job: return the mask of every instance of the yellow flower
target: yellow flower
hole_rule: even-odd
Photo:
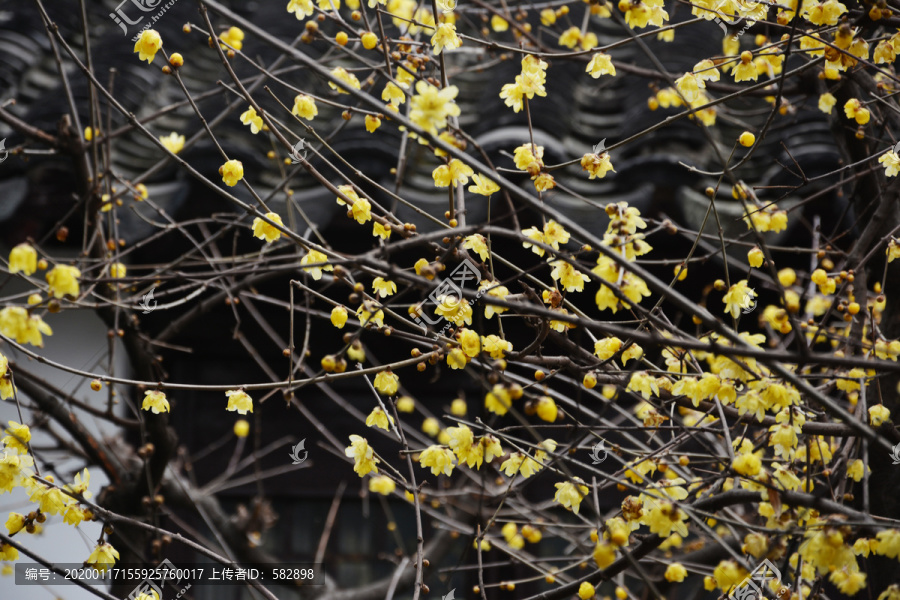
[[[687,102],[692,103],[699,99],[700,95],[700,83],[695,75],[689,72],[675,80],[676,87]]]
[[[274,226],[260,218],[256,217],[253,222],[253,234],[257,239],[264,239],[268,244],[280,238],[281,234],[280,230]],[[284,226],[281,218],[277,213],[269,212],[264,216],[278,225]]]
[[[465,368],[469,360],[464,352],[458,348],[453,348],[448,354],[446,360],[451,369],[456,370]]]
[[[504,358],[506,354],[512,351],[513,347],[511,342],[502,339],[496,335],[492,334],[481,338],[483,350],[489,354],[493,358],[498,360]]]
[[[242,49],[242,43],[245,36],[244,32],[239,28],[235,26],[231,26],[226,32],[222,33],[219,37],[222,41],[229,45],[238,51]],[[221,47],[225,50],[225,45]]]
[[[113,565],[119,557],[119,552],[113,546],[108,543],[104,542],[95,547],[89,558],[85,561],[85,565],[91,566],[97,571],[104,572]]]
[[[25,516],[19,513],[11,512],[5,524],[9,532],[9,536],[15,534],[22,530],[25,526]]]
[[[490,22],[492,29],[496,32],[503,32],[508,30],[509,26],[508,22],[504,19],[498,15],[493,15]]]
[[[836,0],[826,0],[823,2],[804,2],[801,13],[812,23],[816,25],[833,25],[837,24],[840,15],[847,12],[846,6]]]
[[[26,454],[28,451],[27,443],[31,441],[31,435],[30,428],[26,425],[18,423],[14,421],[8,421],[9,427],[4,431],[7,435],[0,440],[0,443],[4,444],[6,448],[20,454]]]
[[[453,102],[458,93],[458,88],[452,85],[439,89],[424,80],[419,80],[416,84],[415,89],[417,93],[412,97],[409,116],[410,120],[425,131],[434,135],[447,126],[447,116],[460,116],[460,107]]]
[[[896,50],[890,40],[884,40],[879,42],[875,49],[873,57],[875,64],[893,63],[896,58]]]
[[[365,302],[358,307],[356,312],[361,324],[365,326],[369,324],[379,327],[383,326],[384,311],[372,304]]]
[[[560,35],[558,42],[560,46],[564,46],[571,49],[578,45],[581,35],[580,31],[578,27],[572,26]]]
[[[731,286],[723,299],[726,307],[724,312],[729,313],[735,318],[737,318],[742,309],[752,308],[754,302],[753,298],[757,295],[755,291],[747,285],[747,280],[742,280]]]
[[[318,113],[317,107],[313,98],[305,94],[298,94],[294,100],[294,105],[292,110],[292,114],[311,121]]]
[[[67,294],[77,298],[80,292],[80,288],[78,279],[81,275],[80,270],[74,267],[66,265],[58,265],[46,274],[46,279],[49,285],[50,291],[50,295],[56,298],[62,298]]]
[[[758,246],[754,246],[748,253],[748,262],[751,267],[758,268],[762,266],[764,259],[764,254]]]
[[[232,159],[227,161],[220,169],[220,175],[222,175],[223,181],[227,185],[231,187],[235,186],[244,176],[243,164],[240,161]]]
[[[327,263],[327,256],[323,253],[311,248],[308,253],[301,258],[300,262],[304,271],[310,273],[314,280],[320,280],[324,271],[333,271],[334,267]]]
[[[888,244],[887,249],[886,247],[887,262],[890,263],[894,260],[900,258],[900,244],[896,239],[891,239]]]
[[[149,64],[153,62],[156,54],[160,49],[163,43],[160,35],[156,30],[149,29],[142,32],[141,36],[135,44],[133,52],[139,53],[139,60],[143,61],[146,60]]]
[[[551,263],[554,267],[550,274],[552,278],[559,281],[563,288],[568,292],[583,291],[584,287],[584,283],[589,282],[590,278],[576,269],[570,264],[560,259]]]
[[[659,390],[656,378],[645,372],[638,372],[633,374],[625,391],[640,392],[644,400],[649,400],[651,394],[659,396]]]
[[[381,119],[374,115],[366,115],[365,120],[365,127],[368,132],[372,133],[380,127],[381,123]]]
[[[410,413],[414,412],[415,408],[415,403],[414,399],[408,396],[403,396],[398,398],[396,403],[396,407],[399,412]]]
[[[601,52],[593,55],[586,68],[586,72],[596,79],[603,75],[607,75],[616,76],[616,71],[611,59],[610,55]]]
[[[683,582],[685,577],[687,576],[687,572],[684,566],[680,563],[671,563],[667,568],[664,575],[665,581],[674,582]]]
[[[390,426],[394,423],[393,417],[387,415],[381,407],[375,407],[371,413],[367,417],[365,423],[367,427],[378,427],[388,431],[390,430]]]
[[[20,243],[11,250],[9,258],[9,273],[23,272],[28,277],[37,270],[37,252],[32,246],[26,243]]]
[[[235,411],[241,415],[246,415],[248,411],[252,413],[253,411],[253,403],[252,399],[247,393],[242,390],[227,390],[226,394],[228,401],[226,410],[231,411]]]
[[[544,147],[530,144],[525,144],[514,149],[514,161],[517,169],[527,171],[532,177],[537,176],[544,165],[542,159],[544,151]]]
[[[545,243],[549,245],[555,249],[559,249],[559,244],[567,244],[570,238],[570,235],[561,224],[551,219],[545,223],[543,230],[543,236]]]
[[[239,420],[235,422],[233,429],[235,435],[240,438],[246,438],[250,431],[250,426],[249,422],[243,419],[239,419]]]
[[[397,290],[396,283],[390,280],[386,280],[381,277],[376,277],[373,281],[373,289],[375,294],[382,297],[393,295]]]
[[[381,223],[377,221],[373,221],[373,236],[380,237],[385,240],[389,239],[392,232],[390,225],[386,226]]]
[[[382,94],[382,100],[390,103],[396,105],[404,103],[406,96],[404,90],[399,86],[390,81],[386,84]]]
[[[473,234],[463,239],[463,247],[472,251],[479,255],[482,261],[487,261],[489,252],[488,251],[486,239],[480,234]]]
[[[379,475],[369,479],[369,491],[375,493],[379,493],[385,496],[387,496],[394,492],[396,488],[395,482],[385,475]]]
[[[159,139],[163,146],[173,154],[178,154],[183,149],[185,142],[185,137],[174,132],[173,132],[166,136],[159,137]]]
[[[164,393],[159,391],[147,390],[142,404],[142,410],[152,410],[153,414],[158,414],[170,411],[170,405]]]
[[[331,312],[330,319],[332,323],[336,328],[341,329],[343,328],[348,318],[348,314],[347,309],[343,306],[340,305],[333,308]]]
[[[474,436],[470,428],[465,425],[461,425],[458,427],[450,427],[447,429],[448,439],[447,443],[457,457],[459,464],[466,463],[470,468],[474,467],[478,468],[482,465],[484,458],[484,447],[479,443],[474,443]]]
[[[752,53],[748,51],[741,52],[741,62],[733,69],[733,74],[735,82],[747,81],[749,80],[756,81],[758,76],[758,71],[757,66],[753,61]]]
[[[538,192],[542,192],[557,187],[553,176],[548,173],[541,173],[533,178],[535,187]]]
[[[125,277],[127,273],[127,268],[124,264],[120,262],[116,262],[109,266],[109,271],[110,277],[116,279]]]
[[[886,177],[895,177],[900,171],[900,156],[892,150],[890,150],[879,158],[878,162],[884,165],[885,173]]]
[[[361,86],[357,77],[342,67],[337,67],[331,71],[331,75],[344,83],[348,86],[359,90]],[[340,94],[350,94],[346,91],[341,87],[330,81],[328,83],[329,87],[335,90]]]
[[[556,421],[558,414],[558,409],[554,400],[548,396],[541,396],[538,400],[536,406],[536,414],[543,420],[551,423]]]
[[[467,299],[453,296],[442,296],[438,297],[438,303],[435,309],[435,314],[443,317],[460,327],[464,324],[471,325],[472,321],[472,309]]]
[[[610,337],[599,340],[595,342],[594,351],[595,355],[602,361],[608,360],[618,352],[622,345],[622,341],[616,337]]]
[[[440,23],[437,28],[431,39],[431,43],[434,49],[434,55],[440,55],[444,48],[453,49],[460,47],[463,43],[456,33],[455,25],[446,23]]]
[[[593,585],[585,581],[580,584],[577,595],[582,600],[589,600],[595,597],[595,589]],[[575,512],[577,513],[577,509]]]
[[[504,286],[497,285],[494,283],[486,280],[480,283],[479,291],[488,290],[487,295],[503,300],[509,295],[509,290]],[[507,311],[508,308],[494,305],[489,302],[485,302],[484,314],[486,319],[491,319],[494,314],[501,314]]]
[[[315,12],[312,0],[290,0],[286,10],[290,13],[294,13],[297,19],[301,20],[308,16],[312,16]]]
[[[378,373],[377,374],[374,381],[374,386],[382,395],[391,396],[397,393],[399,385],[399,377],[389,369]]]
[[[615,561],[616,555],[615,546],[604,540],[597,543],[592,554],[595,562],[599,568],[604,569],[610,565]]]
[[[500,189],[498,185],[490,179],[480,174],[474,174],[472,178],[474,185],[468,186],[468,191],[485,196],[489,197]]]
[[[481,351],[481,339],[478,334],[478,333],[470,329],[463,328],[457,333],[457,338],[460,343],[460,347],[466,356],[473,358],[479,355]]]
[[[760,457],[756,454],[752,453],[738,455],[732,462],[732,468],[738,473],[747,477],[752,477],[759,474],[762,465]]]
[[[424,420],[421,427],[423,432],[432,437],[437,436],[440,432],[440,424],[435,418],[429,417]]]
[[[853,119],[860,125],[866,124],[870,118],[870,114],[868,109],[862,107],[861,103],[857,98],[852,98],[846,102],[844,106],[844,110],[845,114],[848,119]]]
[[[351,207],[350,214],[359,224],[364,224],[370,220],[371,220],[371,203],[365,198],[358,198]]]
[[[509,391],[503,385],[497,384],[493,386],[492,391],[487,393],[485,397],[485,408],[490,411],[501,416],[507,413],[512,401]]]
[[[7,336],[15,339],[17,343],[28,343],[41,348],[43,343],[41,334],[52,335],[52,330],[42,319],[39,315],[29,314],[23,307],[6,307],[0,311],[0,332]]]
[[[847,477],[852,479],[857,482],[862,480],[867,469],[867,468],[861,459],[857,459],[850,462],[847,468]]]
[[[455,465],[453,452],[449,449],[441,446],[433,445],[425,449],[420,456],[420,465],[424,468],[431,468],[433,476],[442,473],[448,476],[450,476]]]
[[[451,185],[455,186],[468,183],[469,177],[473,175],[473,169],[461,161],[455,158],[450,160],[448,165],[441,165],[434,170],[432,174],[436,187],[447,187]]]
[[[351,445],[345,448],[345,455],[355,459],[354,470],[361,478],[370,472],[378,473],[378,469],[376,465],[380,460],[374,456],[374,451],[368,444],[366,439],[357,435],[349,435]]]
[[[554,484],[557,490],[553,499],[568,509],[572,510],[576,514],[578,514],[581,501],[587,496],[589,489],[580,478],[575,477],[574,482],[563,482]]]
[[[869,418],[870,424],[874,427],[879,427],[882,423],[890,418],[890,410],[881,404],[877,404],[868,408]]]
[[[249,125],[251,128],[251,133],[256,134],[265,127],[263,120],[257,113],[254,107],[250,106],[245,112],[241,114],[240,119],[242,124]]]
[[[581,162],[582,169],[589,173],[589,179],[600,178],[604,178],[608,171],[616,172],[610,160],[610,156],[608,152],[604,152],[601,154],[590,153],[583,155]]]

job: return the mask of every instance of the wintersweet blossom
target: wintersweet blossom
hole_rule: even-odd
[[[455,25],[451,23],[439,23],[431,39],[431,43],[433,47],[435,55],[440,55],[444,48],[453,49],[460,47],[463,43],[456,33]]]
[[[241,114],[240,119],[241,123],[245,125],[249,125],[251,129],[251,133],[255,134],[264,129],[265,126],[262,117],[258,115],[254,107],[250,106],[245,112]]]
[[[454,454],[450,449],[436,445],[432,445],[425,449],[420,456],[420,465],[424,468],[430,467],[433,475],[438,475],[442,473],[448,476],[450,476],[455,465]]]
[[[45,275],[49,286],[50,295],[56,298],[62,298],[67,295],[77,297],[80,293],[80,288],[78,279],[82,276],[80,270],[75,267],[67,265],[57,265]]]
[[[30,244],[22,243],[17,245],[11,250],[9,258],[9,273],[13,273],[21,272],[28,277],[35,272],[37,268],[37,252]]]
[[[447,127],[447,117],[460,116],[460,108],[454,101],[459,91],[457,87],[453,85],[446,86],[440,89],[423,80],[418,80],[415,87],[416,93],[411,99],[411,106],[409,116],[410,120],[425,131],[433,135],[437,135],[439,131]]]
[[[384,430],[388,431],[394,422],[393,417],[385,413],[385,412],[380,406],[374,408],[371,413],[367,417],[365,423],[368,427],[378,427]]]
[[[43,346],[42,335],[52,335],[52,329],[43,320],[40,315],[30,313],[25,309],[21,307],[10,306],[0,310],[0,333],[14,339],[18,344],[27,343],[39,347]]]
[[[327,263],[327,256],[323,253],[314,249],[310,249],[309,251],[300,261],[303,270],[311,274],[314,280],[320,280],[324,271],[333,271],[334,267]]]
[[[183,149],[185,142],[185,137],[175,132],[171,132],[168,136],[161,136],[159,139],[163,146],[173,154],[178,154]]]
[[[302,20],[308,16],[312,16],[315,11],[312,0],[290,0],[286,10],[290,13],[293,13],[298,20]]]
[[[554,484],[557,489],[554,499],[566,508],[571,510],[578,515],[581,501],[587,496],[589,489],[581,478],[575,477],[574,482],[568,481]]]
[[[885,173],[885,177],[895,177],[900,171],[900,156],[893,149],[883,154],[879,158],[878,162],[884,165]]]
[[[219,39],[226,44],[230,45],[234,50],[241,51],[245,36],[244,32],[239,27],[233,26],[226,31],[219,35]],[[227,48],[220,44],[223,49]]]
[[[361,477],[371,472],[378,473],[377,463],[382,462],[378,458],[374,456],[374,451],[368,444],[366,439],[358,435],[349,435],[351,445],[345,448],[345,455],[354,459],[354,471]]]
[[[586,72],[596,79],[603,75],[607,75],[616,76],[616,71],[609,54],[601,52],[593,55],[586,68]]]
[[[252,225],[254,238],[263,239],[268,243],[275,241],[280,238],[281,232],[277,227],[256,216]],[[281,218],[277,213],[269,212],[264,216],[278,225],[284,226]]]
[[[754,299],[757,295],[755,291],[747,285],[747,280],[741,280],[730,287],[723,300],[726,306],[724,312],[731,314],[733,318],[737,318],[742,310],[751,308],[754,304]]]
[[[489,197],[500,189],[499,185],[490,179],[479,173],[473,175],[473,184],[467,188],[470,192]]]
[[[231,411],[235,411],[241,415],[245,415],[249,412],[253,413],[253,403],[252,399],[247,393],[242,390],[229,390],[225,392],[228,402],[226,410]]]
[[[397,393],[399,386],[399,377],[389,369],[376,374],[374,381],[374,386],[379,393],[386,396],[391,396]]]
[[[344,67],[336,67],[331,71],[331,75],[335,78],[341,81],[347,85],[356,89],[360,89],[361,85],[358,79],[354,74],[349,72]],[[328,83],[329,87],[335,90],[340,94],[350,94],[344,88],[330,81]]]
[[[170,406],[165,394],[161,391],[147,390],[142,404],[142,410],[151,411],[155,414],[158,414],[170,411]]]
[[[369,479],[369,492],[378,493],[387,496],[393,493],[396,488],[396,483],[388,477],[384,475],[377,475]]]
[[[153,29],[143,30],[140,37],[134,47],[134,53],[139,53],[139,61],[148,61],[148,64],[152,63],[155,58],[156,53],[160,50],[163,43],[160,34]]]
[[[318,110],[314,98],[305,94],[298,94],[294,100],[294,105],[292,109],[292,114],[311,121],[318,114]]]
[[[112,566],[119,557],[119,552],[113,546],[105,542],[97,545],[84,564],[91,566],[97,571],[104,572]]]
[[[223,164],[220,168],[219,172],[223,179],[223,182],[230,187],[234,186],[243,178],[244,174],[243,166],[241,161],[232,159]]]

